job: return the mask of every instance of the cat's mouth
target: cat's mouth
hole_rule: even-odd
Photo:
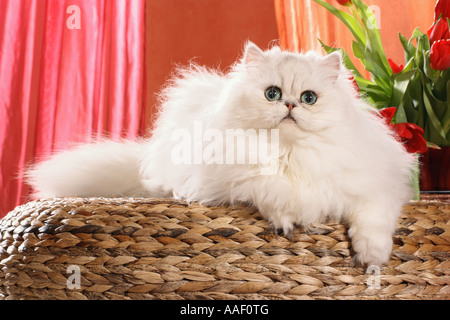
[[[293,117],[290,111],[288,114],[289,115],[287,115],[280,121],[283,122],[291,122],[296,123],[296,121]]]

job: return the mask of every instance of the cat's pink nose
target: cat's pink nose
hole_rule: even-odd
[[[295,103],[290,102],[286,101],[288,102],[285,102],[286,107],[290,110],[291,110],[297,106]]]

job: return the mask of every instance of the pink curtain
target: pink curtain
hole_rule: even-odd
[[[132,139],[142,133],[145,116],[144,29],[145,0],[0,0],[0,217],[19,204],[28,200],[29,190],[22,180],[23,169],[32,161],[49,155],[53,150],[67,147],[70,143],[90,140],[105,136],[115,139],[122,138]]]

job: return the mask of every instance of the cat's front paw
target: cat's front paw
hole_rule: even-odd
[[[278,235],[282,233],[287,239],[292,240],[293,236],[294,224],[288,221],[283,221],[282,219],[278,219],[274,221],[274,219],[269,219],[269,223],[271,227],[273,233]]]
[[[358,231],[354,229],[350,229],[349,234],[352,239],[352,247],[356,253],[355,260],[359,263],[366,266],[372,266],[370,265],[381,266],[389,261],[393,243],[391,234],[386,232],[371,232],[362,230]]]

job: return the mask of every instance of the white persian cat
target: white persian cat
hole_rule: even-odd
[[[59,153],[28,171],[28,180],[40,197],[87,196],[172,197],[209,204],[246,203],[256,206],[264,218],[288,236],[296,225],[305,225],[331,218],[349,223],[349,234],[358,261],[367,265],[380,265],[388,261],[392,248],[392,235],[403,204],[411,198],[410,177],[415,160],[395,138],[374,109],[359,98],[338,53],[322,56],[313,52],[302,54],[283,52],[277,46],[265,52],[249,41],[245,47],[244,56],[225,74],[194,65],[179,72],[162,93],[161,112],[150,139],[138,142],[117,142],[107,141],[80,146],[70,151]],[[249,161],[255,146],[247,147],[240,162],[233,157],[242,145],[223,146],[233,131],[244,133],[250,141],[253,133],[268,145],[277,147],[269,163]]]

